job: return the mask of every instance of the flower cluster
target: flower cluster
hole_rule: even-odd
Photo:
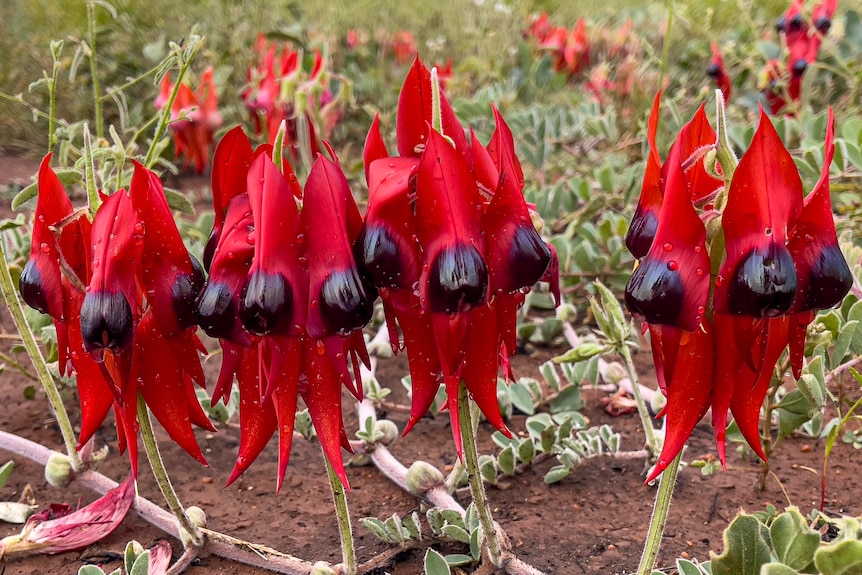
[[[252,119],[255,135],[267,139],[272,145],[282,121],[287,121],[285,148],[294,161],[306,153],[309,160],[323,150],[320,138],[328,138],[343,115],[343,97],[339,94],[334,95],[328,86],[330,74],[327,70],[326,60],[319,50],[315,49],[309,67],[302,52],[288,44],[280,47],[268,41],[262,33],[256,43],[256,62],[247,72],[248,83],[241,96]]]
[[[354,388],[348,363],[351,359],[356,373],[360,361],[369,362],[361,330],[371,317],[376,291],[363,283],[351,251],[362,226],[362,219],[339,164],[318,154],[303,190],[288,163],[282,172],[272,160],[273,148],[264,144],[255,151],[239,126],[226,134],[216,150],[212,180],[215,221],[204,262],[211,273],[197,301],[201,326],[210,336],[219,338],[225,355],[212,401],[229,398],[235,375],[239,386],[241,435],[238,460],[228,483],[234,481],[260,453],[277,429],[279,438],[279,488],[287,465],[293,436],[297,395],[303,397],[325,454],[342,481],[347,484],[341,457],[341,446],[349,449],[341,413],[341,388],[343,384],[361,399],[361,388]]]
[[[203,72],[196,92],[184,81],[177,89],[177,94],[170,111],[170,126],[173,136],[176,159],[182,157],[186,170],[193,168],[197,173],[201,173],[209,166],[209,160],[214,141],[214,132],[224,124],[218,109],[218,97],[214,79],[214,71],[211,66]],[[171,81],[169,73],[164,75],[159,92],[154,104],[157,110],[161,110],[168,102],[175,86]]]
[[[522,190],[524,183],[511,132],[495,108],[496,130],[486,147],[472,135],[468,138],[430,71],[417,59],[411,68],[400,93],[396,129],[398,156],[390,156],[375,117],[364,148],[364,166],[369,189],[368,211],[355,248],[361,272],[380,291],[395,352],[399,349],[396,319],[407,350],[413,391],[408,431],[429,408],[442,380],[445,385],[456,446],[461,449],[457,396],[461,380],[489,421],[506,434],[496,397],[497,367],[502,363],[505,374],[512,375],[507,362],[515,350],[516,312],[529,288],[542,278],[547,279],[559,300],[557,266],[552,248],[544,243],[534,227]]]
[[[810,17],[815,26],[810,26],[808,17],[805,13],[804,0],[792,0],[792,4],[778,20],[775,27],[783,39],[787,55],[786,66],[777,60],[770,60],[765,70],[767,84],[763,91],[772,113],[779,114],[787,104],[786,97],[779,88],[779,80],[789,75],[786,85],[786,94],[793,102],[798,102],[801,96],[801,88],[803,76],[809,65],[817,60],[823,38],[831,27],[831,22],[837,7],[837,0],[823,0],[814,7]]]
[[[79,447],[87,443],[101,425],[113,404],[116,417],[121,450],[128,446],[133,472],[137,470],[137,410],[139,394],[174,441],[201,463],[207,464],[190,426],[214,430],[196,398],[193,383],[205,384],[198,351],[205,351],[196,335],[197,315],[195,300],[204,282],[203,271],[184,246],[158,177],[136,161],[129,191],[121,190],[103,198],[91,224],[84,210],[75,211],[56,173],[50,168],[50,154],[43,159],[38,176],[38,194],[30,256],[20,278],[20,292],[28,305],[51,316],[57,330],[60,374],[76,373],[82,413]]]
[[[789,346],[793,376],[800,377],[806,329],[817,311],[837,305],[851,288],[852,276],[838,245],[829,193],[829,169],[834,153],[834,117],[829,110],[822,174],[813,191],[803,198],[803,186],[794,163],[764,111],[750,146],[737,165],[726,191],[714,168],[707,172],[702,157],[719,144],[701,106],[693,120],[684,126],[663,164],[655,148],[659,100],[657,95],[649,123],[649,155],[640,201],[625,243],[639,261],[625,291],[627,308],[647,322],[659,382],[668,399],[665,444],[650,480],[657,476],[679,452],[696,424],[711,406],[715,436],[721,461],[725,462],[725,432],[728,408],[745,438],[757,455],[764,457],[758,433],[760,408],[771,381],[773,369],[783,350]]]

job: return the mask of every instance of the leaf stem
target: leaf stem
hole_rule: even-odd
[[[158,144],[165,132],[170,119],[172,108],[182,84],[184,77],[188,70],[194,58],[201,46],[201,39],[194,37],[189,41],[194,42],[186,58],[186,56],[182,50],[178,48],[181,64],[177,79],[169,98],[162,109],[161,116],[154,135],[143,164],[148,168],[152,168],[155,163],[155,153],[158,148]]]
[[[631,384],[632,392],[637,405],[637,409],[645,435],[647,447],[650,453],[650,457],[656,456],[660,451],[655,433],[647,406],[642,395],[631,353],[627,345],[623,345],[619,351],[625,361],[625,368]]]
[[[160,453],[154,434],[148,409],[142,395],[138,393],[137,412],[140,428],[140,432],[150,465],[159,487],[167,504],[180,526],[182,532],[184,531],[193,547],[200,548],[204,545],[205,540],[201,531],[190,519],[186,513],[172,485]],[[183,540],[184,547],[187,547],[186,541]]]
[[[76,449],[76,442],[74,430],[53,377],[50,373],[44,358],[25,316],[24,311],[7,264],[4,241],[0,237],[0,289],[9,309],[26,350],[32,361],[42,387],[54,412],[73,470],[77,472],[84,468]]]
[[[347,575],[356,575],[357,571],[357,562],[355,552],[353,536],[350,520],[345,488],[329,462],[324,455],[324,460],[331,489],[336,512],[344,566],[344,573]]]
[[[637,575],[650,575],[656,563],[671,503],[682,454],[679,453],[661,475],[659,487],[656,494],[656,498],[645,544]]]
[[[459,386],[458,407],[462,440],[464,463],[466,467],[472,496],[476,506],[490,561],[495,567],[500,568],[503,564],[502,551],[495,524],[488,504],[483,482],[479,467],[478,455],[469,394],[465,384],[461,382]]]

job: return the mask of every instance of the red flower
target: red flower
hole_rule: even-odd
[[[254,153],[240,127],[227,133],[217,148],[213,179],[215,222],[211,243],[211,274],[198,300],[201,325],[209,335],[220,338],[225,355],[213,400],[228,399],[235,375],[239,383],[241,436],[238,460],[228,483],[233,482],[257,457],[277,429],[279,436],[279,488],[285,472],[291,448],[298,393],[306,404],[326,456],[346,486],[347,481],[340,455],[341,446],[348,448],[341,418],[341,385],[362,396],[351,380],[348,357],[357,371],[359,361],[368,362],[360,330],[370,318],[375,293],[362,282],[351,251],[363,223],[339,165],[319,155],[302,190],[288,163],[283,174],[273,163],[269,146],[262,146]]]
[[[731,97],[732,83],[725,67],[722,54],[717,44],[713,42],[711,45],[712,57],[706,73],[715,80],[716,85],[721,91],[724,98],[725,102],[729,102]]]
[[[113,403],[117,417],[120,447],[128,445],[133,471],[137,471],[137,402],[139,393],[174,440],[199,462],[206,463],[189,424],[214,431],[194,395],[193,382],[205,385],[198,352],[203,349],[195,334],[197,321],[195,298],[203,283],[203,272],[183,245],[158,177],[136,162],[129,192],[122,190],[104,198],[91,226],[83,211],[75,213],[50,163],[50,154],[43,160],[39,175],[39,196],[34,224],[34,244],[19,285],[26,303],[52,316],[58,331],[61,373],[69,373],[69,362],[77,376],[83,418],[79,447],[86,443],[100,426]]]
[[[550,249],[535,231],[522,193],[523,174],[515,153],[512,135],[499,113],[494,109],[496,129],[488,145],[483,146],[472,136],[469,143],[447,99],[439,94],[441,133],[433,128],[432,75],[417,58],[402,87],[397,118],[397,140],[400,157],[389,157],[376,118],[366,140],[364,155],[366,178],[370,187],[367,216],[355,250],[361,269],[381,292],[395,351],[399,348],[395,319],[403,331],[413,385],[413,401],[408,431],[428,409],[442,380],[446,387],[453,432],[460,453],[461,446],[457,404],[458,387],[461,379],[489,421],[507,434],[496,400],[496,379],[500,362],[508,374],[508,358],[514,351],[516,309],[523,303],[523,292],[547,274],[558,298],[558,283]]]
[[[802,185],[794,164],[764,112],[750,147],[737,165],[722,214],[698,198],[710,198],[705,192],[717,183],[705,173],[698,176],[694,166],[714,137],[701,108],[693,121],[683,128],[657,178],[653,155],[648,160],[641,201],[627,243],[640,261],[625,291],[628,308],[648,322],[659,385],[668,397],[665,443],[650,480],[657,476],[679,453],[692,430],[711,404],[719,458],[725,463],[724,433],[729,409],[751,447],[763,458],[758,432],[759,410],[769,387],[774,367],[783,350],[789,345],[794,375],[799,378],[806,328],[817,310],[836,306],[851,288],[852,276],[838,246],[828,191],[828,172],[834,152],[833,135],[834,120],[830,109],[826,138],[824,170],[814,191],[803,202]],[[724,240],[722,257],[712,253],[712,260],[725,262],[713,277],[703,221],[720,215]],[[643,253],[654,219],[658,220],[650,247]],[[654,139],[655,106],[650,122],[650,142]]]

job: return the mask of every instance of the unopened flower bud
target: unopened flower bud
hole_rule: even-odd
[[[375,432],[383,433],[383,437],[378,442],[384,445],[390,445],[394,443],[399,436],[399,431],[397,425],[390,420],[384,419],[375,421]]]
[[[407,488],[410,493],[416,496],[420,496],[437,487],[441,486],[445,483],[445,479],[443,475],[437,468],[426,462],[422,461],[416,461],[410,467],[407,472],[406,477]]]
[[[203,509],[197,506],[190,506],[185,510],[186,514],[193,524],[201,528],[205,528],[207,524],[207,519],[206,514]]]
[[[603,378],[606,382],[617,386],[622,380],[628,377],[625,368],[618,362],[610,362],[607,366],[603,374]]]
[[[329,564],[323,561],[318,561],[312,567],[310,575],[335,575],[335,572]]]
[[[75,474],[70,459],[66,455],[58,453],[52,453],[45,467],[45,477],[49,484],[55,487],[61,488],[65,488],[73,481]]]

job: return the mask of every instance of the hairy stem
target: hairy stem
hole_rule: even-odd
[[[141,394],[138,394],[137,412],[140,428],[140,432],[150,465],[160,489],[168,506],[182,529],[188,536],[193,547],[198,548],[202,547],[204,543],[204,537],[199,528],[188,517],[172,485],[160,453],[153,430],[148,409]]]
[[[761,440],[764,452],[765,458],[761,463],[761,471],[755,486],[758,491],[764,491],[770,470],[769,459],[773,448],[772,433],[772,415],[775,403],[775,398],[780,382],[780,380],[770,387],[769,391],[764,401],[763,412],[761,422]]]
[[[661,475],[659,480],[660,484],[656,494],[656,498],[645,544],[637,575],[649,575],[654,568],[658,555],[671,503],[674,488],[682,454],[679,453]]]
[[[53,377],[50,373],[44,358],[25,316],[18,293],[13,284],[12,278],[6,261],[5,244],[0,236],[0,289],[9,309],[27,352],[33,364],[42,387],[54,412],[73,470],[80,471],[83,467],[81,460],[76,450],[76,442],[74,430]]]
[[[201,41],[194,37],[192,49],[187,58],[181,53],[181,64],[177,79],[169,98],[163,107],[157,127],[143,164],[148,168],[152,168],[155,163],[156,159],[155,155],[158,145],[166,130],[170,119],[172,108],[183,82],[184,77],[201,46]]]
[[[623,345],[620,352],[625,361],[625,368],[632,385],[632,391],[637,405],[637,409],[645,435],[647,447],[653,457],[660,451],[655,433],[647,406],[641,393],[633,360],[628,346]]]
[[[467,469],[469,482],[473,499],[476,505],[490,561],[496,567],[501,567],[503,562],[502,551],[495,526],[488,503],[479,467],[478,454],[471,410],[471,404],[466,386],[462,381],[459,387],[458,403],[464,462]]]
[[[356,575],[357,571],[357,562],[355,552],[354,543],[345,489],[328,460],[324,454],[324,460],[330,484],[337,517],[339,533],[341,543],[344,569],[345,575]]]

